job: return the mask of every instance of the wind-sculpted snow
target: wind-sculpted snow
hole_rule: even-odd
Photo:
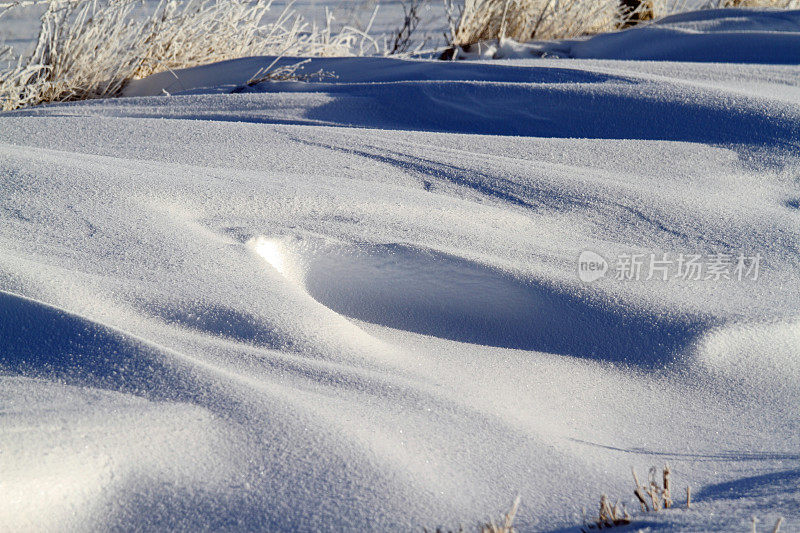
[[[800,321],[800,210],[798,206],[800,96],[797,66],[540,60],[476,63],[363,58],[314,60],[307,68],[333,71],[338,79],[248,86],[244,83],[271,58],[252,58],[176,73],[182,90],[159,76],[130,85],[138,97],[38,107],[0,116],[0,530],[132,530],[409,531],[477,522],[502,511],[521,494],[520,531],[562,531],[577,524],[580,507],[593,508],[600,494],[628,499],[631,491],[630,470],[670,461],[678,491],[692,484],[694,509],[640,517],[642,527],[696,531],[745,531],[753,514],[771,525],[780,513],[787,531],[799,529],[797,463],[800,458]],[[761,256],[758,275],[692,280],[647,273],[621,280],[620,256]],[[588,250],[608,261],[606,276],[588,283],[578,279],[578,257]]]
[[[403,330],[474,344],[536,351],[647,366],[663,366],[690,344],[702,324],[679,319],[664,319],[589,301],[533,281],[522,281],[505,273],[457,257],[395,244],[390,245],[343,247],[321,245],[306,241],[282,243],[261,238],[255,241],[256,250],[270,262],[279,257],[279,269],[287,269],[290,263],[297,279],[319,303],[346,316]]]
[[[259,96],[229,96],[222,105],[217,96],[199,95],[153,100],[127,99],[116,104],[113,113],[140,116],[180,115],[186,118],[285,124],[321,125],[499,135],[513,135],[543,137],[664,140],[707,143],[792,144],[800,140],[800,117],[795,106],[775,102],[765,108],[761,91],[740,95],[729,87],[698,86],[697,80],[667,80],[634,73],[613,74],[601,67],[565,68],[559,62],[533,62],[487,67],[468,63],[441,63],[435,68],[428,62],[387,59],[342,59],[316,59],[306,69],[334,72],[339,76],[334,82],[304,83],[271,83],[243,89]],[[177,81],[165,73],[129,86],[130,95],[159,94],[165,86],[170,91],[183,88],[182,93],[203,92],[208,79],[233,79],[237,61],[189,71]],[[269,63],[255,58],[239,62],[237,79],[245,84],[248,74]],[[365,79],[365,72],[376,71],[376,80]],[[726,68],[712,67],[705,71],[726,73]],[[743,74],[751,76],[756,70],[739,67]],[[226,86],[229,91],[241,89],[235,82]],[[779,75],[783,70],[777,67],[770,75]],[[794,80],[798,79],[796,69],[791,71]]]

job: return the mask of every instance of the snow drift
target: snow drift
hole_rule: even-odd
[[[670,461],[677,486],[693,485],[694,510],[645,517],[651,528],[700,531],[739,530],[756,514],[766,521],[783,514],[787,531],[799,528],[798,340],[800,95],[797,65],[751,64],[532,59],[481,63],[354,58],[315,60],[309,68],[331,70],[338,80],[243,86],[270,58],[249,58],[146,79],[129,87],[130,98],[39,107],[0,115],[0,367],[1,522],[17,529],[409,530],[483,520],[522,495],[521,530],[555,530],[575,526],[580,505],[593,505],[599,494],[628,496],[630,469]],[[586,284],[577,277],[577,258],[586,249],[612,261],[625,254],[761,254],[758,279],[618,279],[613,264],[604,278]],[[761,36],[763,48],[785,53],[778,32]]]

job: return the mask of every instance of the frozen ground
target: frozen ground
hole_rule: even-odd
[[[130,86],[128,98],[35,108],[0,115],[0,524],[7,530],[153,530],[418,531],[424,526],[470,524],[502,511],[521,494],[520,531],[574,531],[582,505],[593,511],[601,492],[632,503],[630,469],[671,463],[677,490],[692,485],[694,508],[636,517],[638,527],[662,531],[746,531],[754,514],[764,531],[784,515],[784,532],[800,530],[800,187],[800,69],[783,45],[797,36],[797,12],[764,32],[764,16],[737,12],[732,19],[692,30],[704,34],[758,27],[760,63],[681,63],[685,48],[659,61],[544,59],[446,62],[361,58],[315,60],[309,66],[339,75],[321,82],[241,85],[270,58],[251,58],[151,78]],[[647,279],[650,254],[701,254],[706,269],[715,253],[762,257],[757,278],[722,280]],[[587,284],[577,278],[577,256],[588,249],[609,260],[607,276]],[[641,279],[616,280],[618,260],[626,252],[646,255]]]

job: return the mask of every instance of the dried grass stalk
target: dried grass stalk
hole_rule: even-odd
[[[664,508],[671,508],[673,503],[672,499],[670,486],[671,478],[671,471],[668,464],[664,466],[663,475],[663,492]]]
[[[481,527],[481,533],[516,533],[513,524],[521,502],[521,497],[517,496],[508,512],[503,517],[502,522],[498,525],[491,521]]]
[[[0,101],[5,110],[43,103],[114,96],[119,94],[127,82],[157,72],[182,68],[253,55],[296,55],[315,56],[352,55],[356,46],[363,46],[367,35],[347,27],[336,35],[330,31],[330,17],[325,28],[305,23],[300,16],[286,8],[270,23],[263,22],[273,0],[162,0],[149,16],[133,12],[142,5],[136,0],[48,0],[34,52],[0,74]]]
[[[534,39],[552,39],[576,37],[581,35],[613,30],[622,23],[622,10],[618,0],[465,0],[457,21],[452,24],[449,40],[453,46],[462,46],[492,39],[507,38],[522,42]],[[450,10],[454,9],[451,2]]]
[[[462,4],[456,4],[456,0],[444,0],[450,28],[449,45],[454,46],[465,46],[488,40],[508,38],[521,42],[537,39],[541,40],[570,38],[614,30],[686,9],[686,1],[650,0],[464,0]],[[745,7],[800,8],[800,0],[708,0],[704,8]]]
[[[723,8],[734,7],[761,8],[768,7],[783,9],[795,9],[800,8],[800,0],[713,0],[707,4],[706,8]]]

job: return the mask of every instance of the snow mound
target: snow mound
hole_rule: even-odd
[[[760,11],[741,9],[721,9],[690,12],[669,16],[652,23],[640,25],[620,32],[602,34],[584,39],[549,42],[545,41],[522,43],[507,40],[502,42],[492,41],[481,43],[459,50],[458,59],[547,57],[595,59],[776,64],[800,65],[800,11]]]

